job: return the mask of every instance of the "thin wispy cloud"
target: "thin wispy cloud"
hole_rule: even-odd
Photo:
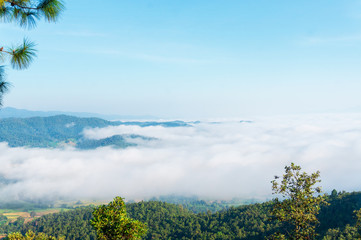
[[[200,59],[191,58],[173,57],[162,56],[143,54],[137,54],[130,57],[134,58],[150,62],[162,63],[166,63],[185,64],[206,64],[211,62],[210,60]]]
[[[90,31],[57,31],[59,32],[55,32],[55,35],[63,36],[76,37],[107,37],[107,35],[103,33]]]
[[[20,28],[14,24],[1,24],[0,22],[0,29],[5,30],[17,31],[18,32]]]
[[[52,49],[60,52],[71,53],[76,53],[94,55],[100,55],[105,56],[122,58],[139,61],[153,63],[177,64],[201,65],[215,63],[220,61],[209,59],[188,58],[173,56],[175,57],[169,56],[154,55],[150,54],[140,53],[125,51],[114,49],[100,49],[97,47],[91,48],[86,48],[71,49],[63,48],[56,48]]]
[[[137,52],[132,53],[128,51],[124,51],[113,49],[108,50],[104,49],[102,50],[96,50],[95,53],[103,55],[116,56],[127,58],[135,60],[139,60],[147,62],[159,63],[180,64],[204,64],[213,63],[214,61],[207,59],[189,58],[185,57],[171,56],[166,56],[158,55],[143,53],[135,53]]]
[[[360,43],[361,41],[361,34],[359,35],[340,36],[320,37],[322,36],[316,37],[306,37],[301,40],[300,43],[308,45],[322,45],[339,44],[343,44]]]

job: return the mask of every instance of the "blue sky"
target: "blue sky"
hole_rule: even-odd
[[[38,57],[29,69],[24,71],[15,71],[8,68],[8,80],[14,85],[3,101],[5,106],[38,110],[80,111],[129,115],[150,115],[168,118],[192,118],[241,117],[259,115],[361,111],[361,1],[349,0],[291,1],[287,0],[227,1],[202,0],[158,1],[111,0],[106,2],[98,0],[87,1],[83,0],[66,2],[66,10],[57,24],[40,23],[36,29],[28,31],[11,24],[1,24],[0,28],[5,45],[20,42],[23,37],[28,37],[37,43]]]

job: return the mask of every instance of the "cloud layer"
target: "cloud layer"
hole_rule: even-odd
[[[154,127],[122,126],[85,130],[84,135],[89,138],[98,139],[118,134],[138,134],[159,139],[151,141],[136,140],[139,146],[123,149],[101,148],[89,151],[79,151],[72,149],[41,149],[9,148],[6,143],[0,143],[0,176],[11,181],[0,186],[0,197],[7,199],[40,199],[56,197],[79,199],[110,199],[117,195],[130,199],[141,199],[154,196],[172,194],[195,195],[205,198],[228,199],[235,197],[265,199],[271,195],[271,181],[274,175],[282,175],[284,166],[293,161],[301,166],[309,173],[320,169],[323,188],[328,191],[334,189],[351,191],[360,189],[361,171],[361,115],[344,115],[323,115],[301,116],[255,119],[254,123],[241,123],[237,121],[224,121],[216,123],[204,123],[196,124],[192,127],[166,128],[158,126]]]

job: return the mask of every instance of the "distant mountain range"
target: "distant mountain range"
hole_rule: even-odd
[[[94,113],[78,112],[73,112],[51,111],[32,111],[23,109],[19,109],[10,107],[7,107],[0,109],[0,118],[6,118],[13,117],[18,118],[41,117],[46,117],[60,115],[67,115],[79,117],[95,117],[104,119],[109,120],[132,120],[136,119],[140,120],[151,119],[157,119],[157,117],[144,115],[140,116],[122,115],[110,115]]]
[[[107,138],[96,140],[88,139],[83,136],[83,130],[86,128],[102,128],[110,126],[129,125],[133,125],[143,127],[153,126],[174,127],[188,127],[192,125],[182,121],[157,122],[153,121],[140,122],[134,121],[109,121],[98,118],[82,118],[73,116],[61,115],[45,117],[17,118],[6,118],[0,119],[0,142],[7,142],[10,147],[26,147],[49,148],[55,148],[67,146],[73,146],[79,149],[96,149],[97,147],[112,146],[118,148],[123,148],[136,145],[128,140],[138,138],[145,140],[151,140],[155,139],[138,135],[115,135]]]

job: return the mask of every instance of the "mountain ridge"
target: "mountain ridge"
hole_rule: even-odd
[[[156,117],[148,115],[137,115],[139,116],[133,115],[126,115],[108,114],[104,114],[84,112],[78,112],[56,111],[36,111],[24,109],[20,109],[12,107],[6,107],[1,109],[0,110],[0,119],[3,118],[19,118],[42,117],[46,117],[60,115],[67,115],[79,117],[94,117],[101,118],[107,120],[131,120],[135,119],[142,120],[149,120],[160,119]]]
[[[95,149],[99,147],[111,146],[119,148],[123,148],[136,145],[128,141],[130,139],[139,138],[143,140],[154,140],[154,138],[146,137],[138,135],[132,135],[126,134],[109,136],[109,137],[97,140],[88,139],[84,137],[83,132],[85,128],[102,128],[112,126],[132,126],[147,127],[151,126],[174,127],[190,127],[191,125],[185,122],[181,121],[158,122],[152,121],[141,122],[135,121],[110,121],[95,117],[87,118],[83,118],[65,115],[55,115],[57,116],[41,117],[19,118],[0,118],[0,142],[7,142],[10,147],[51,148],[55,148],[67,146],[73,146],[80,149]]]

